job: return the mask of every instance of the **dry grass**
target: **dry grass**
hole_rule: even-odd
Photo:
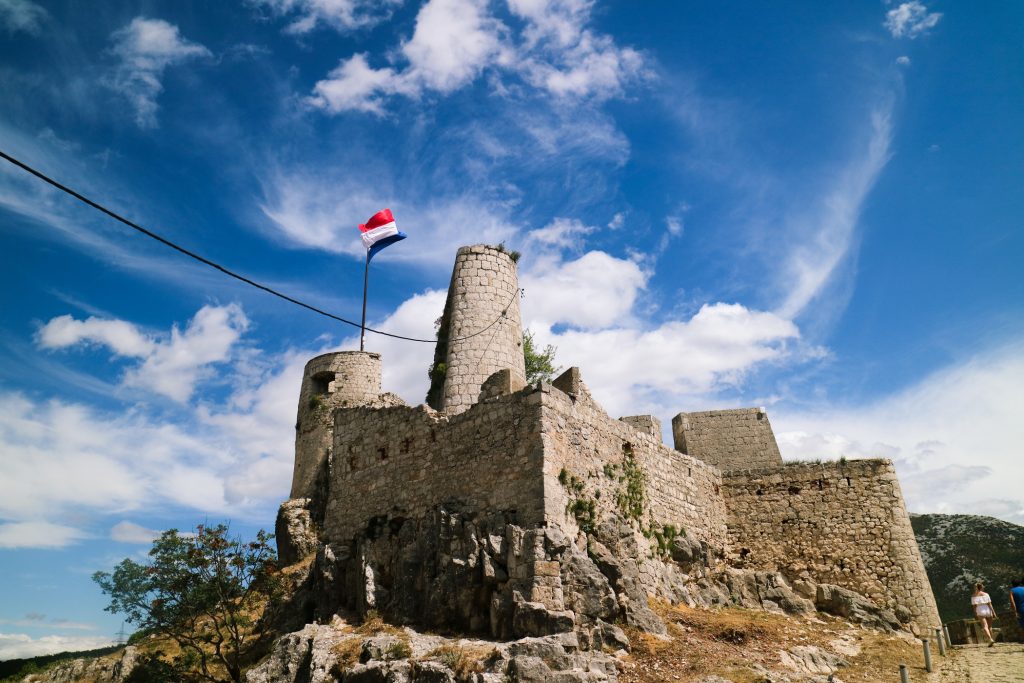
[[[495,651],[494,647],[474,646],[459,646],[447,644],[432,651],[425,658],[436,658],[455,673],[456,681],[468,681],[473,680],[475,674],[484,672],[486,668],[485,660],[495,657]]]
[[[754,683],[763,679],[753,667],[758,664],[770,670],[785,671],[780,662],[780,652],[798,645],[812,645],[834,652],[834,640],[861,648],[856,655],[841,654],[850,664],[838,671],[837,676],[845,682],[898,680],[899,663],[907,663],[913,682],[926,682],[920,643],[872,629],[856,628],[844,620],[818,614],[812,619],[803,619],[738,608],[705,611],[655,602],[652,607],[669,625],[671,640],[664,641],[634,630],[628,632],[632,648],[620,680],[624,683],[651,683],[665,681],[692,682],[713,674],[741,683]]]

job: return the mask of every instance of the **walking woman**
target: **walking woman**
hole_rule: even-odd
[[[989,640],[989,647],[995,646],[990,626],[990,621],[995,617],[995,613],[990,596],[984,590],[984,586],[981,582],[975,583],[975,591],[971,598],[971,602],[977,618],[981,623],[984,631]]]

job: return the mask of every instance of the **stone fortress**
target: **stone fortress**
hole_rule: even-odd
[[[892,463],[886,459],[784,464],[763,408],[681,413],[672,420],[673,448],[663,444],[659,419],[648,415],[613,418],[592,398],[577,367],[550,382],[526,386],[516,264],[504,250],[478,245],[459,249],[438,336],[431,405],[407,406],[399,397],[381,391],[381,357],[374,353],[338,351],[308,361],[300,390],[293,483],[278,519],[279,554],[286,564],[315,554],[303,621],[326,620],[339,609],[375,610],[389,620],[504,640],[573,632],[582,651],[621,645],[623,624],[660,634],[665,628],[647,603],[652,598],[697,605],[732,604],[798,613],[829,611],[889,628],[923,632],[941,624]]]

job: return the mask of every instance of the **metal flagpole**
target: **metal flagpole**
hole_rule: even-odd
[[[370,250],[367,248],[364,275],[364,285],[362,311],[360,345],[360,352],[364,352],[364,346],[366,314],[368,279],[368,272],[370,260]]]

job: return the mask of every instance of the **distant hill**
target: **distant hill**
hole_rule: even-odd
[[[941,618],[945,622],[974,616],[969,601],[976,581],[982,581],[999,612],[1010,609],[1008,594],[1011,580],[1024,577],[1024,526],[985,516],[930,514],[919,515],[911,514],[911,521],[935,596]]]

